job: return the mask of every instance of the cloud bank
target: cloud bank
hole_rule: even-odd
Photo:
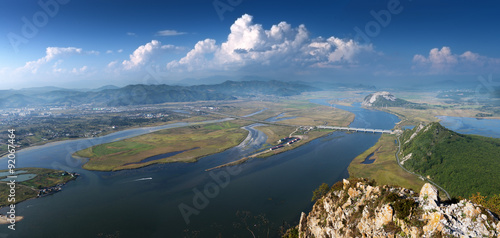
[[[28,71],[34,74],[37,73],[38,69],[42,66],[56,59],[59,59],[66,56],[82,54],[97,55],[100,53],[97,51],[84,51],[80,48],[72,47],[47,47],[45,56],[37,60],[27,62],[24,66],[17,69],[16,72],[24,72]]]
[[[440,49],[436,48],[431,49],[428,56],[417,54],[413,56],[414,69],[425,74],[455,74],[470,73],[474,74],[489,73],[498,71],[498,67],[500,66],[500,58],[492,58],[480,55],[471,51],[467,51],[459,55],[457,54],[453,54],[450,47],[444,46]]]

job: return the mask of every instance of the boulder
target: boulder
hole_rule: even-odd
[[[383,225],[385,225],[389,224],[392,220],[394,212],[394,211],[391,205],[389,204],[385,204],[381,209],[380,211],[376,213],[376,220],[375,225],[377,229],[383,227]]]
[[[343,188],[344,190],[348,188],[350,183],[349,180],[343,179]]]
[[[500,223],[499,221],[496,227],[497,232],[498,236],[498,238],[500,238]]]
[[[467,217],[473,219],[471,218],[476,218],[481,212],[480,208],[479,207],[475,207],[471,202],[467,202],[464,208],[463,207],[463,211]]]
[[[349,196],[352,198],[357,196],[361,194],[361,192],[355,189],[351,188],[349,188],[348,191]]]
[[[424,213],[423,218],[429,221],[427,223],[423,228],[423,232],[426,234],[432,234],[436,232],[443,231],[441,230],[445,227],[444,226],[441,222],[442,218],[443,220],[443,215],[439,212],[434,212],[429,214],[425,214]]]
[[[422,200],[424,205],[425,203],[424,209],[430,209],[437,208],[439,205],[439,192],[436,187],[430,184],[431,183],[426,183],[421,189],[419,199],[421,202]]]

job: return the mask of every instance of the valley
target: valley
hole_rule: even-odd
[[[251,167],[256,176],[261,173],[257,167],[278,163],[291,163],[295,160],[284,162],[283,158],[300,158],[301,166],[292,169],[298,172],[308,167],[310,176],[318,173],[319,165],[329,158],[342,158],[342,162],[333,161],[329,162],[343,164],[335,174],[334,182],[341,178],[370,178],[382,185],[394,185],[417,190],[425,183],[420,177],[407,172],[400,167],[395,158],[397,150],[397,138],[401,136],[401,142],[411,130],[407,127],[437,121],[439,115],[463,116],[489,112],[478,106],[472,107],[463,104],[446,102],[428,93],[413,93],[406,103],[390,97],[398,104],[377,103],[361,107],[361,102],[367,99],[370,92],[355,90],[306,92],[292,97],[261,96],[257,99],[210,101],[178,103],[174,102],[151,105],[144,107],[137,106],[117,107],[124,112],[110,111],[79,115],[80,125],[95,126],[101,125],[109,129],[93,136],[98,144],[89,144],[82,149],[78,138],[65,138],[68,144],[72,162],[62,153],[57,161],[64,164],[80,164],[72,168],[85,176],[115,176],[122,179],[127,178],[126,174],[136,174],[141,176],[132,181],[141,182],[159,179],[176,181],[177,168],[195,179],[207,181],[214,174]],[[412,169],[417,173],[441,185],[454,196],[472,196],[475,190],[469,193],[454,189],[436,175],[417,169],[425,165],[419,165]],[[317,126],[335,126],[395,130],[395,134],[386,134],[338,131],[318,128]],[[309,180],[300,197],[306,198],[319,181],[332,180],[331,166],[327,166],[318,178]],[[479,191],[485,198],[485,207],[495,210],[495,199],[498,193],[493,186],[491,192]],[[152,133],[144,132],[137,136],[112,136],[118,133],[128,134],[129,130],[150,128],[167,128],[155,129]],[[24,155],[52,145],[55,138],[43,146],[27,146]],[[68,122],[78,122],[69,117],[74,111],[69,110],[51,118],[67,117]],[[310,161],[312,155],[303,158],[302,153],[312,153],[319,148],[325,148],[319,150],[322,155]],[[171,175],[155,173],[146,175],[143,171],[168,171]],[[78,128],[73,124],[62,123],[56,127]],[[226,212],[225,217],[232,217],[236,205]],[[94,120],[87,120],[86,116],[103,118],[99,124]],[[182,190],[185,194],[190,188],[189,178]],[[34,156],[27,164],[38,164]],[[268,201],[274,201],[278,195],[272,195]],[[276,229],[278,223],[274,223],[268,228]],[[339,144],[334,148],[327,148],[329,144]],[[107,125],[118,125],[119,119],[123,123],[113,128]],[[287,143],[287,137],[294,139],[293,143]],[[369,155],[372,162],[363,163]],[[384,112],[390,112],[399,116],[400,122],[395,116]],[[202,225],[192,229],[208,229]],[[18,224],[30,222],[26,218]],[[273,174],[258,179],[263,181]],[[298,213],[289,213],[290,219]],[[470,137],[473,142],[480,138]],[[425,105],[425,109],[421,109],[418,105]],[[468,186],[458,185],[464,190]],[[229,197],[239,197],[232,193]],[[238,233],[237,228],[230,233]],[[136,115],[135,119],[126,117]],[[493,112],[491,118],[497,118]],[[407,154],[400,154],[400,159]],[[255,212],[255,207],[248,210]],[[69,147],[71,143],[77,147]],[[401,150],[406,153],[405,146]],[[238,173],[235,178],[242,177]],[[286,166],[281,169],[291,169]]]

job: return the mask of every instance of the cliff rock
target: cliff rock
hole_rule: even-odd
[[[298,229],[300,238],[313,237],[317,238],[326,237],[432,237],[438,236],[461,237],[500,237],[500,222],[496,216],[483,207],[466,200],[462,200],[457,203],[443,202],[439,200],[438,190],[430,184],[425,184],[419,193],[403,188],[391,186],[375,186],[374,182],[363,179],[354,179],[341,181],[332,187],[331,191],[317,201],[309,214],[302,213]]]

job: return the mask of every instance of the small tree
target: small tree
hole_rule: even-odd
[[[313,191],[313,196],[311,200],[311,201],[315,201],[322,197],[322,196],[326,195],[330,188],[328,184],[326,183],[322,183],[317,189]]]

